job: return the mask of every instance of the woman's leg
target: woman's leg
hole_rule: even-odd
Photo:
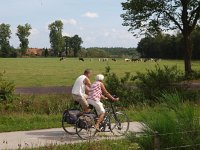
[[[95,128],[99,131],[100,131],[99,127],[101,122],[104,120],[105,114],[105,110],[103,106],[103,105],[104,104],[99,101],[97,101],[95,107],[96,110],[99,116],[99,117],[96,123]]]

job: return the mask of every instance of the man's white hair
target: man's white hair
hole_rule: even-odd
[[[96,81],[103,81],[104,79],[104,75],[100,74],[99,73],[96,77]]]

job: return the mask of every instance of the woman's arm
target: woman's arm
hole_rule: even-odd
[[[111,96],[111,95],[106,89],[103,83],[101,83],[101,88],[102,92],[107,98],[111,100],[116,101],[117,99]]]

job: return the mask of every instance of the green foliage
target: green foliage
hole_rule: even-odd
[[[159,35],[153,36],[147,36],[141,39],[139,43],[138,44],[137,50],[140,54],[141,52],[142,57],[147,58],[156,58],[173,59],[179,59],[183,58],[183,55],[181,47],[182,47],[181,41],[181,37],[180,35],[174,36],[176,35],[160,34]]]
[[[144,100],[144,96],[141,92],[137,91],[131,82],[131,76],[129,72],[125,73],[124,77],[119,78],[115,73],[110,72],[111,68],[108,66],[107,65],[105,74],[106,78],[105,80],[106,84],[106,87],[108,90],[112,95],[116,95],[120,97],[120,101],[117,103],[122,107],[128,107],[131,105],[138,103],[142,103],[145,99]]]
[[[126,12],[121,15],[124,21],[123,25],[128,26],[130,31],[135,35],[143,34],[147,33],[151,35],[156,35],[161,33],[162,31],[178,29],[182,35],[182,53],[184,54],[185,68],[185,73],[187,77],[192,71],[191,64],[192,48],[192,44],[191,35],[195,28],[199,23],[200,3],[195,0],[186,1],[180,0],[160,0],[148,1],[148,3],[144,0],[128,0],[122,3],[123,10]],[[135,34],[135,30],[141,31]]]
[[[16,35],[18,36],[20,42],[21,54],[24,55],[25,55],[26,52],[28,47],[29,42],[28,37],[29,37],[31,33],[30,30],[32,29],[30,24],[26,23],[28,24],[26,24],[23,26],[24,25],[20,25],[17,27],[17,31]]]
[[[0,111],[5,112],[10,112],[25,113],[44,114],[50,115],[51,114],[61,114],[67,107],[68,109],[68,105],[70,105],[70,101],[71,97],[67,95],[55,95],[51,94],[51,95],[43,95],[22,96],[16,96],[14,100],[11,102],[0,106]]]
[[[180,0],[159,0],[149,1],[147,4],[145,0],[126,0],[128,1],[122,3],[123,10],[126,11],[120,16],[123,18],[124,22],[123,26],[130,26],[129,31],[135,31],[135,29],[139,29],[142,33],[146,33],[147,32],[153,34],[158,33],[162,30],[169,30],[178,29],[183,32],[183,31],[187,30],[184,34],[187,32],[187,34],[190,34],[198,23],[200,10],[198,9],[200,5],[197,0],[192,0],[184,2]],[[176,11],[178,10],[185,10],[183,11]],[[191,28],[185,28],[189,26]],[[189,15],[184,15],[186,13]]]
[[[56,56],[58,56],[64,49],[64,39],[62,35],[63,28],[63,24],[61,20],[56,20],[56,21],[52,23],[48,26],[50,31],[49,38],[50,38],[51,48],[53,49],[55,57]]]
[[[11,31],[10,26],[11,25],[2,23],[1,25],[0,23],[0,56],[3,57],[8,57],[9,55],[10,45],[9,40],[11,36]]]
[[[182,52],[182,46],[183,48],[182,39],[182,35],[179,33],[175,35],[161,34],[160,34],[153,36],[148,35],[140,40],[139,44],[138,42],[137,50],[141,55],[142,53],[142,57],[147,58],[155,58],[174,59],[182,59],[184,56]],[[192,59],[199,59],[200,57],[200,42],[199,38],[200,34],[200,27],[197,27],[194,31],[191,36],[192,42],[192,48],[193,52]]]
[[[108,55],[107,58],[108,56],[113,57],[132,57],[139,56],[139,55],[135,48],[131,48],[115,47],[109,47],[111,48],[105,47],[100,48],[102,47],[90,47],[92,48],[88,48],[86,49],[88,53],[92,51],[99,50],[97,51],[102,51]],[[101,58],[101,55],[100,56]]]
[[[44,147],[37,148],[31,150],[81,150],[79,149],[86,150],[129,150],[127,149],[134,150],[138,150],[139,147],[138,146],[136,143],[132,143],[126,140],[102,140],[100,141],[94,141],[90,142],[90,141],[82,143],[71,144],[61,145],[51,145]]]
[[[5,101],[6,103],[12,100],[13,99],[13,95],[15,88],[15,87],[14,83],[7,80],[5,78],[3,73],[0,73],[0,102],[4,102]]]
[[[104,58],[109,57],[108,53],[101,49],[95,48],[93,49],[89,49],[86,54],[88,56],[86,57],[93,58]]]
[[[144,73],[137,72],[137,75],[132,78],[132,80],[136,81],[136,85],[141,92],[144,93],[145,97],[150,100],[154,100],[154,102],[156,98],[160,96],[160,94],[164,91],[171,91],[178,88],[178,86],[174,85],[183,79],[183,75],[182,74],[177,68],[177,66],[171,66],[173,67],[164,66],[162,69],[159,65],[155,65],[155,70],[148,70],[146,71],[148,72]]]
[[[74,54],[74,57],[77,57],[78,55],[78,53],[81,49],[81,44],[83,43],[82,38],[77,35],[73,35],[75,36],[71,37],[70,41],[70,45],[73,50]]]
[[[148,114],[142,114],[143,121],[145,125],[144,132],[145,136],[137,137],[133,134],[129,135],[128,138],[130,140],[136,142],[144,149],[149,149],[149,150],[153,149],[153,144],[154,132],[158,132],[160,138],[160,142],[161,148],[162,149],[170,147],[174,147],[181,146],[199,144],[200,142],[200,138],[199,134],[200,126],[198,119],[200,113],[197,107],[193,104],[187,103],[188,102],[182,103],[183,99],[178,93],[163,93],[161,97],[162,104],[162,107],[156,107],[151,111],[148,112]],[[191,150],[196,149],[196,147],[190,147]]]

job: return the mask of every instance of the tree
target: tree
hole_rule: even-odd
[[[64,38],[64,47],[66,55],[67,56],[69,56],[71,52],[70,49],[71,51],[71,37],[67,36],[62,37]]]
[[[56,56],[61,55],[62,52],[64,48],[64,39],[62,35],[63,28],[63,24],[62,21],[58,20],[54,22],[49,25],[50,34],[49,35],[51,46],[52,50],[53,49],[55,57]]]
[[[78,53],[81,49],[81,44],[83,43],[82,38],[77,35],[76,35],[72,37],[70,41],[71,48],[72,48],[74,53],[74,57],[77,57],[78,55]]]
[[[21,54],[21,55],[25,55],[26,51],[27,51],[29,42],[28,37],[29,37],[31,33],[30,30],[32,29],[30,24],[25,24],[24,26],[22,25],[18,25],[17,29],[17,33],[16,34],[18,37],[20,42]]]
[[[123,26],[130,26],[129,31],[133,32],[138,29],[141,31],[138,33],[153,32],[163,30],[172,30],[177,29],[181,32],[182,36],[183,48],[184,57],[185,71],[186,75],[190,74],[192,71],[191,65],[192,49],[191,34],[194,30],[196,26],[199,22],[200,16],[200,0],[147,0],[149,1],[143,0],[127,0],[127,2],[122,3],[123,10],[127,12],[121,15],[124,21]]]
[[[9,55],[10,45],[9,40],[11,36],[11,33],[10,26],[11,25],[2,23],[1,25],[0,23],[0,55],[3,57],[7,57]]]

